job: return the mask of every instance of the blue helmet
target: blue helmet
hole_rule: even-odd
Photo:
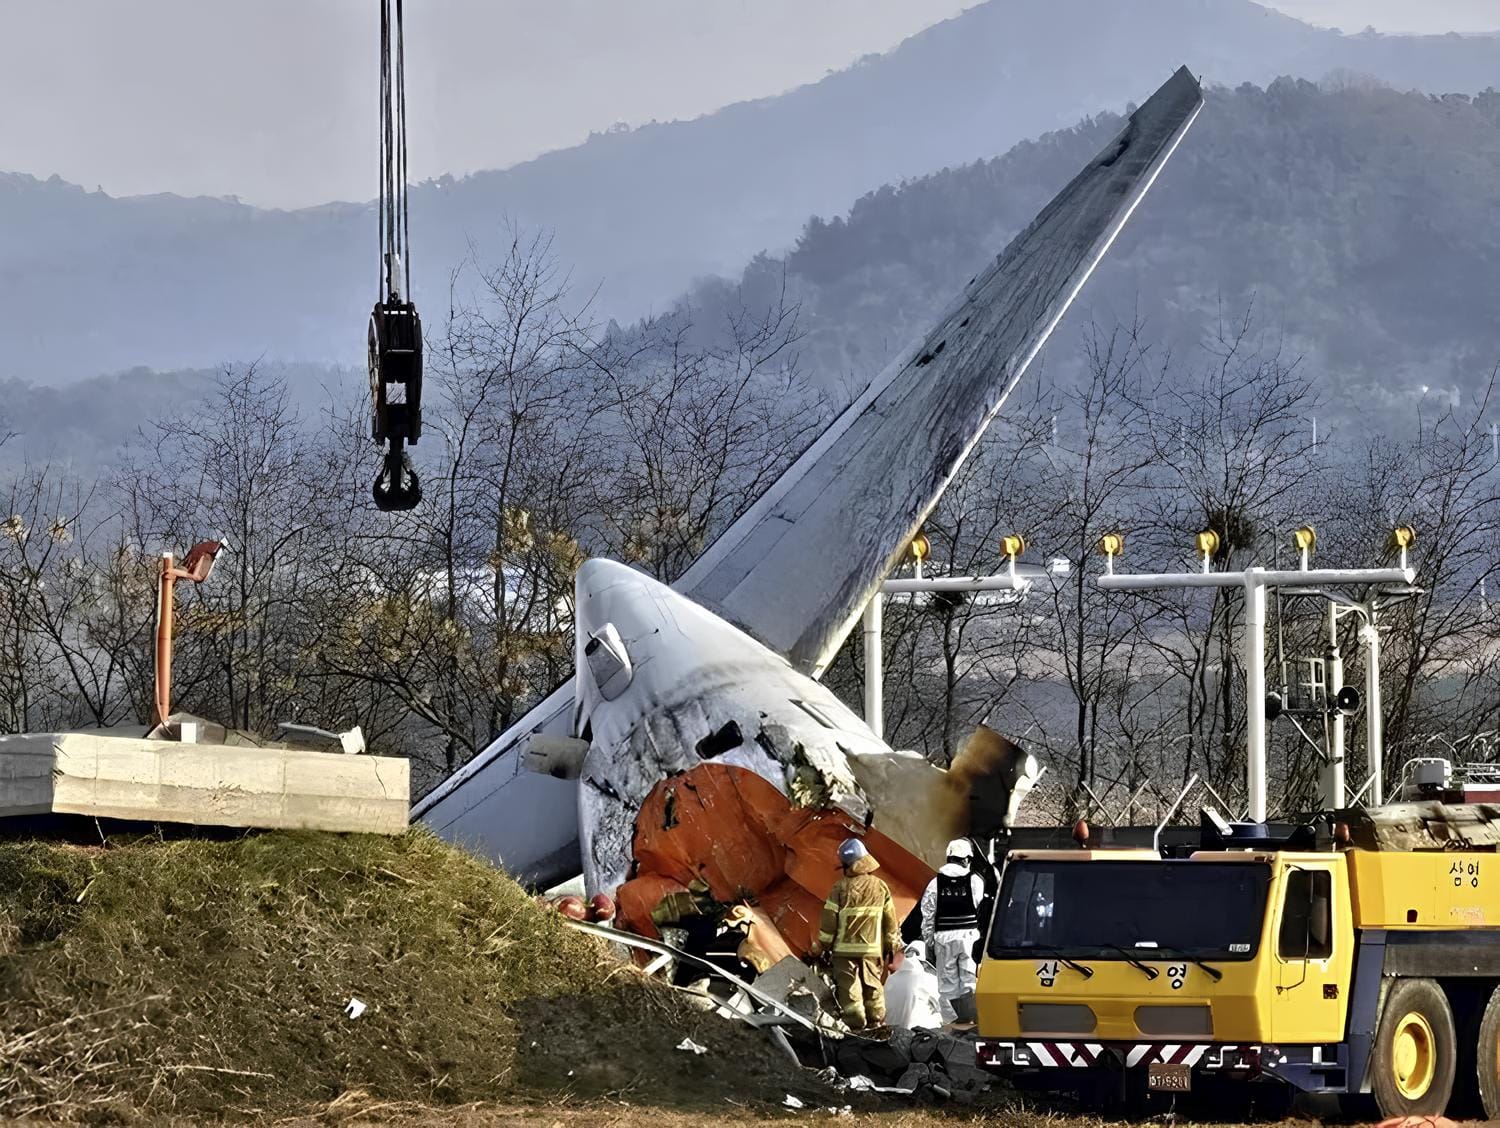
[[[855,838],[848,838],[840,846],[838,852],[840,863],[847,868],[861,859],[869,856],[869,852],[862,840]]]

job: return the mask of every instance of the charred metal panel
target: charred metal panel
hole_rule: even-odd
[[[1367,850],[1402,851],[1492,849],[1500,845],[1500,806],[1483,803],[1450,804],[1435,802],[1389,804],[1371,808],[1358,808],[1339,812],[1336,819],[1348,826],[1353,845]]]

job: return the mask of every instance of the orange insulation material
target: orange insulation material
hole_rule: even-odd
[[[649,913],[666,893],[685,889],[695,877],[706,883],[715,902],[750,901],[773,923],[795,955],[804,956],[817,936],[822,903],[840,874],[837,847],[846,837],[860,836],[881,866],[879,873],[890,888],[901,919],[914,907],[935,871],[876,829],[865,830],[840,810],[795,808],[775,786],[747,769],[708,762],[657,784],[637,817],[634,842],[635,876],[618,889],[619,925],[649,937],[659,935]]]

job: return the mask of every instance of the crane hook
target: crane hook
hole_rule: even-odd
[[[406,451],[393,442],[392,448],[384,455],[383,466],[372,485],[373,498],[378,509],[385,512],[411,510],[419,504],[422,498],[420,479]]]

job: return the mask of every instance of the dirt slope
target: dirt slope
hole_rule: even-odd
[[[417,1102],[431,1108],[561,1093],[593,1099],[636,1089],[677,1107],[726,1107],[726,1099],[763,1107],[790,1092],[817,1095],[762,1036],[685,1009],[680,1000],[605,957],[595,942],[568,931],[503,874],[423,832],[399,838],[274,833],[214,841],[139,839],[89,847],[42,841],[0,841],[0,1116],[262,1118],[306,1113],[358,1089],[375,1101]],[[701,1058],[673,1049],[686,1032],[712,1050]],[[367,1008],[359,1018],[346,1017],[345,1004],[357,997]]]

